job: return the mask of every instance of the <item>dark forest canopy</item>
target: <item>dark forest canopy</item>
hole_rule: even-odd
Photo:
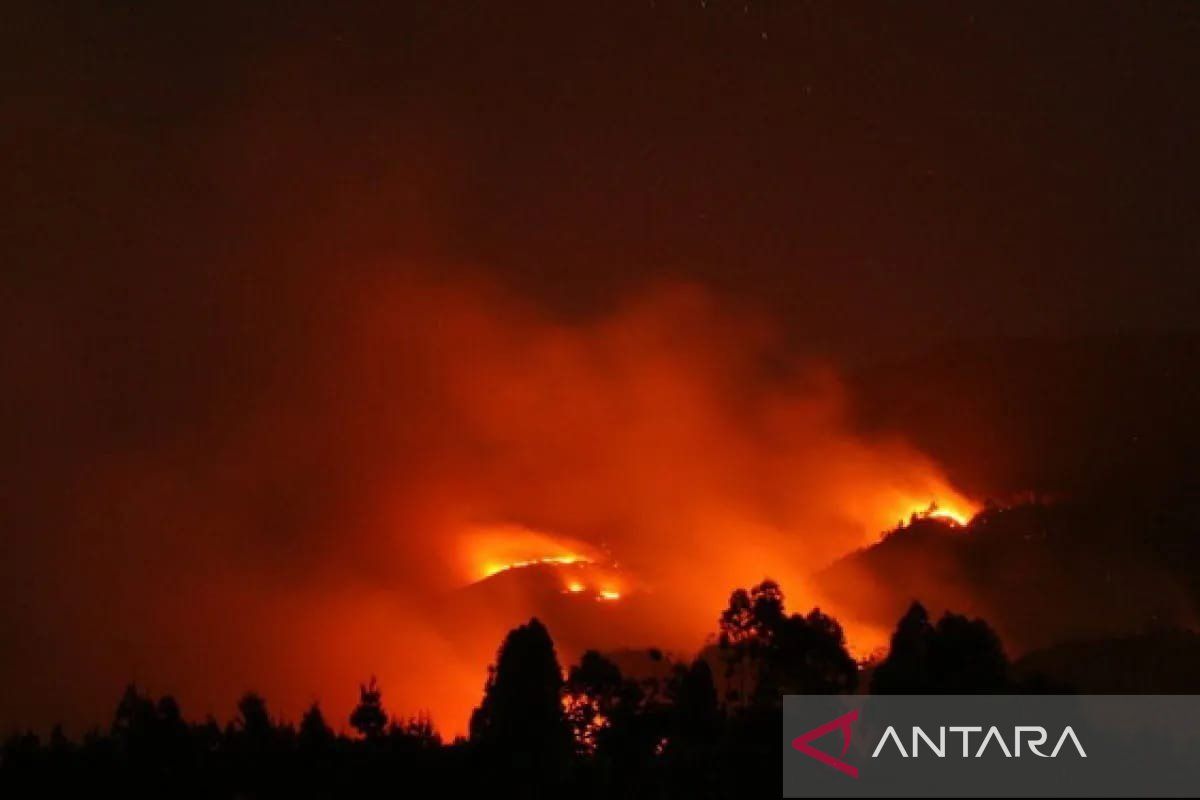
[[[521,796],[568,790],[583,796],[634,796],[663,797],[777,795],[776,737],[782,693],[853,692],[860,684],[875,692],[995,692],[1043,690],[1044,682],[1012,679],[1000,642],[985,622],[949,614],[933,625],[921,605],[915,603],[896,628],[889,655],[877,664],[858,664],[848,655],[839,623],[818,611],[788,613],[780,586],[768,580],[749,589],[736,589],[720,618],[716,648],[705,658],[675,664],[657,650],[649,656],[669,663],[665,678],[626,675],[606,656],[590,650],[564,674],[548,630],[535,618],[509,632],[488,671],[482,701],[472,716],[469,737],[445,743],[428,717],[398,718],[387,714],[383,691],[373,678],[360,687],[360,701],[338,733],[315,702],[295,725],[274,716],[264,696],[248,692],[239,702],[237,716],[223,725],[215,719],[188,721],[172,697],[152,698],[131,684],[121,698],[110,726],[72,741],[56,726],[45,742],[31,732],[9,737],[0,756],[0,783],[56,791],[78,782],[135,793],[229,797],[332,796],[385,789],[396,784],[458,791],[503,786]]]
[[[988,619],[1015,655],[1069,641],[1128,636],[1158,629],[1191,628],[1200,607],[1200,514],[1194,498],[1180,496],[1153,505],[1137,495],[1114,493],[1101,500],[1028,501],[1010,506],[989,505],[964,527],[933,518],[917,518],[884,535],[879,542],[840,559],[814,577],[831,601],[855,610],[880,626],[890,625],[917,596],[935,610],[955,609]],[[1121,603],[1099,604],[1103,597],[1121,597]]]
[[[107,3],[85,7],[21,0],[4,9],[0,165],[8,189],[0,203],[0,655],[0,727],[116,717],[95,735],[15,736],[4,750],[4,778],[58,775],[155,787],[162,791],[268,794],[429,779],[469,785],[515,762],[519,781],[669,794],[775,780],[757,745],[778,693],[1004,687],[1059,681],[1093,690],[1187,685],[1200,606],[1200,269],[1200,4],[1192,2],[845,4],[753,0],[484,3],[451,2]],[[480,519],[536,525],[613,546],[622,562],[661,568],[659,636],[683,632],[668,599],[699,583],[714,594],[692,607],[690,642],[728,588],[761,576],[760,561],[800,571],[837,561],[811,581],[841,602],[798,614],[770,582],[735,593],[704,657],[640,674],[606,651],[561,664],[568,638],[592,633],[539,614],[505,639],[463,742],[440,742],[430,719],[393,716],[453,684],[466,704],[485,656],[443,641],[440,596],[465,582],[460,534]],[[989,508],[962,531],[923,519],[854,554],[880,527],[863,497],[931,486],[1006,501],[1027,490],[1062,501]],[[855,665],[843,640],[853,615],[895,635],[886,660]],[[315,705],[297,722],[279,718],[373,668],[352,715]],[[232,721],[186,717],[252,686]],[[136,690],[108,697],[128,679],[165,682],[190,707]],[[480,648],[531,615],[498,613]],[[1109,653],[1136,665],[1137,677],[1089,667]],[[746,559],[717,580],[694,572]],[[678,553],[705,544],[694,565]]]

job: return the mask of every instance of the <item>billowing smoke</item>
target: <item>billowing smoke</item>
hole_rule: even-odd
[[[183,321],[184,332],[151,301],[132,322],[65,308],[55,320],[33,320],[5,346],[31,366],[8,431],[29,469],[11,478],[13,526],[4,563],[3,676],[8,686],[0,713],[5,723],[100,722],[126,680],[177,694],[190,713],[227,717],[238,693],[253,687],[290,718],[314,698],[342,719],[359,681],[377,673],[395,712],[430,709],[445,731],[461,731],[502,631],[521,621],[501,608],[473,607],[469,621],[446,615],[448,597],[508,562],[581,556],[616,567],[643,595],[639,641],[689,652],[702,646],[730,589],[770,576],[782,581],[797,606],[814,602],[806,577],[931,500],[966,507],[934,465],[901,441],[856,434],[838,380],[830,369],[789,358],[770,321],[745,309],[728,309],[698,286],[666,285],[631,296],[604,313],[557,319],[484,280],[438,279],[425,269],[335,270]],[[588,616],[559,634],[568,656],[589,643]]]
[[[236,24],[145,9],[144,14],[24,19],[20,81],[32,88],[7,105],[0,161],[15,185],[4,236],[6,290],[0,294],[0,359],[11,377],[0,400],[0,514],[0,728],[65,721],[70,732],[108,720],[125,681],[178,695],[187,715],[228,717],[239,692],[254,688],[292,719],[313,698],[342,720],[360,681],[376,672],[392,711],[431,709],[444,731],[462,730],[500,636],[529,608],[476,604],[456,615],[464,589],[498,564],[585,555],[642,598],[635,644],[699,648],[731,588],[769,575],[782,580],[796,606],[812,601],[804,577],[928,501],[960,502],[934,466],[901,442],[855,435],[836,375],[796,356],[760,302],[797,253],[743,249],[792,214],[747,213],[741,192],[722,191],[733,227],[715,239],[696,226],[710,193],[689,190],[694,158],[666,159],[678,137],[664,128],[649,141],[605,109],[575,119],[545,113],[578,94],[574,81],[544,83],[539,67],[528,71],[545,97],[508,84],[499,66],[560,40],[535,27],[507,46],[486,17],[462,30],[456,18],[400,10],[398,19],[333,28],[295,11],[294,28],[269,11],[246,10]],[[841,324],[848,310],[840,279],[805,280],[808,313],[789,333]],[[716,266],[733,256],[763,290],[745,293],[672,282],[671,275],[735,275]],[[590,613],[552,632],[568,657],[590,643],[599,626]],[[616,101],[663,70],[629,63],[629,80],[612,81],[609,66],[593,74]],[[667,22],[655,39],[719,71]],[[634,182],[646,188],[620,220],[604,214]],[[596,155],[622,146],[581,171],[573,142]],[[877,310],[856,302],[852,326],[873,324]],[[549,148],[532,130],[563,132],[562,148]],[[661,108],[662,91],[644,89],[645,109]],[[842,169],[830,170],[829,188],[846,186]],[[714,139],[711,155],[741,151]]]
[[[551,632],[567,658],[602,637],[693,652],[711,631],[730,590],[769,576],[783,582],[790,607],[836,613],[858,653],[879,643],[911,585],[950,572],[944,602],[990,615],[1010,606],[1013,586],[1039,602],[1010,615],[1003,634],[1039,623],[1043,592],[1025,591],[1021,556],[940,561],[870,593],[866,582],[896,574],[884,556],[835,571],[847,596],[890,598],[871,626],[814,592],[812,575],[933,501],[961,515],[974,505],[953,490],[1005,495],[1022,490],[1092,494],[1100,516],[1140,498],[1108,537],[1104,557],[1066,561],[1068,571],[1096,576],[1059,610],[1070,622],[1092,613],[1096,597],[1121,596],[1127,618],[1158,605],[1133,604],[1107,580],[1137,547],[1155,560],[1130,585],[1158,590],[1159,560],[1197,575],[1200,342],[1073,340],[1083,333],[1195,330],[1194,294],[1179,282],[1195,255],[1196,169],[1177,156],[1195,139],[1194,93],[1167,92],[1198,54],[1172,17],[1138,19],[1154,58],[1113,58],[1102,37],[1058,35],[1076,29],[1076,13],[1034,28],[1046,35],[1014,49],[1009,35],[986,35],[971,16],[913,25],[907,6],[842,47],[845,30],[806,4],[540,4],[536,13],[513,14],[507,4],[381,3],[355,12],[292,4],[130,4],[118,12],[41,3],[11,11],[11,90],[0,108],[0,167],[9,198],[0,224],[0,726],[68,724],[68,734],[109,719],[124,683],[177,694],[188,718],[230,716],[239,693],[254,688],[294,720],[304,704],[320,698],[331,720],[344,720],[358,683],[376,672],[390,710],[430,709],[444,732],[462,731],[502,633],[567,590],[576,604],[556,606]],[[1107,121],[1117,99],[1134,122],[1175,108],[1169,140]],[[1090,519],[1066,540],[1098,551]],[[1059,550],[1038,561],[1038,578],[1058,578]],[[888,432],[903,430],[955,474]],[[898,48],[894,33],[920,33],[922,46]],[[972,69],[943,69],[970,47]]]

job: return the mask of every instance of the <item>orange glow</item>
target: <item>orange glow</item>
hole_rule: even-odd
[[[466,563],[464,571],[469,581],[477,581],[511,570],[540,565],[564,566],[599,563],[607,559],[597,549],[582,542],[516,525],[494,525],[471,529],[462,535],[462,550]]]
[[[926,505],[912,508],[909,513],[909,517],[942,519],[950,522],[957,526],[962,527],[968,525],[978,509],[978,505],[965,500],[960,500],[954,505],[944,504],[937,501],[932,501]]]
[[[573,728],[573,736],[577,744],[584,752],[591,753],[595,752],[598,734],[612,723],[607,716],[595,707],[596,698],[586,693],[572,693],[568,692],[563,694],[561,702],[565,713]]]
[[[342,288],[322,343],[340,356],[308,378],[320,386],[314,408],[269,404],[219,447],[220,458],[202,476],[177,472],[177,453],[125,464],[87,491],[84,505],[98,516],[122,516],[142,541],[156,543],[165,524],[175,525],[199,544],[186,560],[162,551],[163,576],[198,559],[220,566],[195,579],[198,602],[183,603],[171,580],[169,626],[122,631],[187,706],[219,713],[245,687],[268,686],[280,713],[294,718],[317,696],[331,717],[346,718],[362,678],[377,672],[393,714],[430,710],[444,735],[463,734],[498,644],[509,630],[535,616],[547,623],[564,667],[589,649],[656,646],[690,659],[704,645],[732,591],[770,577],[784,586],[789,610],[804,612],[816,605],[842,622],[855,653],[868,653],[887,637],[818,595],[813,575],[937,501],[938,513],[962,523],[976,507],[931,460],[906,441],[859,431],[838,377],[821,365],[799,360],[773,339],[767,319],[736,315],[695,289],[668,290],[628,300],[582,323],[548,319],[510,297],[483,290],[400,281]],[[300,486],[326,486],[326,464],[358,465],[300,534],[315,572],[310,581],[269,580],[276,557],[229,559],[227,549],[262,536],[240,504],[251,476],[278,474]],[[196,631],[190,650],[160,647],[180,628]],[[136,671],[132,660],[95,679],[117,686]],[[320,449],[297,462],[294,452],[314,435]],[[95,720],[111,713],[107,692]]]
[[[590,559],[582,556],[572,555],[564,556],[549,556],[500,564],[489,562],[485,562],[482,568],[484,577],[490,577],[503,571],[538,565],[567,565],[583,563],[592,563]]]
[[[943,509],[939,508],[934,510],[929,513],[930,517],[946,519],[960,526],[968,525],[971,519],[971,515],[966,514],[949,509]]]

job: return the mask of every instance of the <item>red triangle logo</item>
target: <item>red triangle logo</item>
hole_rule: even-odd
[[[858,779],[858,768],[813,747],[810,743],[836,730],[840,730],[843,738],[841,757],[845,756],[851,743],[852,725],[858,718],[858,710],[856,709],[817,727],[795,738],[791,744],[794,749],[853,778]]]

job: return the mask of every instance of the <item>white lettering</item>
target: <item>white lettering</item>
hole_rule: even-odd
[[[925,743],[933,752],[938,757],[945,757],[945,736],[946,730],[944,726],[939,728],[940,737],[938,745],[935,745],[920,727],[914,726],[912,732],[912,757],[918,757],[918,743],[920,739],[924,739]]]
[[[922,727],[913,726],[911,730],[911,753],[905,749],[904,744],[894,726],[888,726],[876,746],[870,758],[878,758],[890,740],[902,758],[919,757],[922,745],[936,757],[945,759],[947,750],[946,731],[960,735],[962,742],[962,758],[980,758],[994,739],[1006,758],[1022,756],[1022,742],[1027,745],[1030,752],[1039,758],[1055,758],[1068,740],[1073,744],[1079,756],[1086,759],[1087,755],[1073,729],[1069,726],[1065,728],[1050,755],[1039,749],[1047,743],[1047,729],[1041,726],[1015,726],[1014,731],[1014,744],[1012,750],[997,726],[990,726],[973,755],[971,751],[970,734],[985,731],[982,726],[939,726],[936,742]]]
[[[1067,726],[1051,754],[1051,757],[1056,757],[1065,740],[1069,738],[1072,740],[1080,756],[1086,758],[1087,756],[1073,730],[1070,726]]]
[[[978,732],[983,729],[979,726],[952,726],[948,729],[953,733],[962,733],[963,749],[963,757],[970,757],[969,746],[969,736],[971,732]]]
[[[1003,751],[1005,756],[1010,758],[1013,756],[996,727],[992,725],[989,729],[978,751],[976,752],[975,757],[978,758],[982,755],[988,744],[993,739],[995,739]]]
[[[898,736],[893,726],[888,726],[884,734],[881,738],[871,757],[876,759],[889,737],[894,741],[902,757],[908,757]]]
[[[1020,758],[1021,752],[1021,736],[1023,732],[1035,732],[1040,735],[1036,740],[1032,739],[1027,742],[1030,751],[1040,757],[1049,757],[1037,748],[1046,742],[1047,738],[1047,733],[1044,727],[1038,726],[1017,726],[1015,730],[1015,755]]]

